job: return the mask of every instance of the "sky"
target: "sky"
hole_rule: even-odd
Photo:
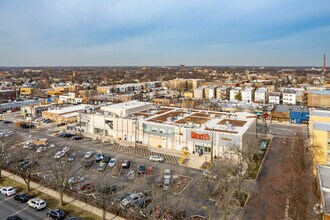
[[[30,0],[0,0],[0,66],[130,66],[141,65],[164,66],[183,64],[187,65],[242,66],[321,66],[323,61],[323,54],[330,56],[330,0],[164,0]]]

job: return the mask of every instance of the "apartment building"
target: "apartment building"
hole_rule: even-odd
[[[242,93],[242,101],[252,102],[254,99],[254,88],[247,87],[243,89],[241,93]]]
[[[255,99],[254,97],[255,102],[260,103],[266,103],[268,93],[267,95],[267,89],[265,88],[260,88],[256,90],[255,93]]]
[[[222,86],[224,87],[220,87],[216,88],[216,98],[222,100],[229,100],[230,98],[230,87],[228,87]]]
[[[320,90],[318,91],[309,91],[308,94],[308,105],[309,107],[324,108],[329,108],[330,106],[330,90]]]
[[[284,90],[282,94],[283,98],[282,100],[283,104],[292,105],[296,105],[297,101],[296,103],[296,91],[287,89],[285,90]]]
[[[281,96],[279,92],[272,92],[274,93],[270,93],[268,99],[268,103],[270,104],[274,104],[279,105],[280,103],[280,98]]]
[[[202,87],[199,87],[195,89],[194,90],[194,99],[201,99],[205,98],[205,89],[206,87],[204,86],[200,86]]]
[[[317,165],[317,175],[316,182],[317,180],[318,199],[318,203],[314,208],[315,213],[320,215],[322,220],[330,220],[330,167],[328,166],[321,165]]]
[[[310,143],[313,147],[315,152],[314,161],[315,164],[328,165],[330,165],[330,115],[330,111],[322,110],[317,110],[313,108],[310,109],[309,120],[309,127]]]
[[[102,112],[81,114],[80,119],[83,130],[88,133],[99,134],[105,134],[113,138],[134,142],[136,141],[149,146],[153,147],[179,151],[186,150],[190,153],[201,153],[210,155],[212,149],[216,157],[224,157],[229,151],[229,147],[235,145],[242,148],[244,142],[250,138],[255,137],[256,116],[252,114],[244,112],[238,112],[234,114],[217,112],[168,107],[160,107],[154,106],[150,103],[138,102],[128,102],[101,107]]]
[[[230,91],[230,101],[234,102],[236,101],[240,101],[238,100],[237,100],[237,96],[240,92],[241,94],[241,88],[239,87],[234,87],[236,88],[232,88]]]
[[[205,88],[205,98],[208,99],[215,98],[216,96],[216,90],[217,86],[209,86]]]
[[[13,101],[16,100],[17,96],[17,91],[15,90],[0,90],[0,103],[8,102],[9,100]]]

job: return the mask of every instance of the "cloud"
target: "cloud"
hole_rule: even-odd
[[[130,0],[69,0],[46,1],[40,0],[23,1],[17,0],[0,1],[0,59],[0,65],[20,63],[16,59],[23,59],[21,63],[50,65],[56,62],[60,63],[72,60],[72,65],[84,62],[107,65],[117,64],[121,61],[138,64],[151,64],[167,57],[171,57],[168,64],[181,62],[200,64],[209,63],[226,65],[213,57],[220,57],[227,62],[236,65],[245,62],[242,58],[246,54],[238,48],[245,48],[252,52],[254,46],[258,52],[248,60],[258,64],[264,51],[267,55],[276,54],[279,50],[285,53],[292,43],[292,38],[299,39],[300,45],[295,44],[295,50],[309,54],[303,44],[308,44],[310,39],[304,34],[318,32],[317,40],[309,50],[314,51],[320,51],[329,36],[327,31],[321,31],[330,25],[330,2],[325,0],[279,0],[275,1],[253,0],[248,1],[244,0],[207,0],[203,1],[195,0],[186,1],[168,0],[146,0],[142,1]],[[270,55],[268,60],[262,59],[266,63],[276,62],[280,58],[272,59]],[[90,56],[80,52],[86,50],[93,51]],[[264,42],[268,43],[266,48],[258,47]],[[297,63],[293,55],[288,62]],[[112,59],[101,58],[98,54],[102,54]],[[20,55],[25,53],[30,58],[25,58]],[[306,62],[306,58],[300,62]],[[72,59],[68,59],[69,54]]]

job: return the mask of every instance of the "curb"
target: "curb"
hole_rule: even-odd
[[[85,211],[90,212],[102,218],[103,214],[103,210],[100,209],[88,204],[75,199],[64,194],[63,198],[65,202],[70,204]],[[55,191],[51,189],[47,188],[32,181],[30,183],[30,188],[42,192],[40,193],[46,194],[58,200],[58,192]],[[26,185],[22,178],[16,175],[4,170],[2,170],[2,176],[6,177],[20,183],[24,185]],[[106,212],[106,219],[120,220],[124,220],[124,218],[120,217],[108,212]]]

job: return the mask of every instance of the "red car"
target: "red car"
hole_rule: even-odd
[[[83,191],[92,189],[94,186],[94,184],[93,183],[89,181],[85,181],[78,185],[77,190],[79,191]]]

